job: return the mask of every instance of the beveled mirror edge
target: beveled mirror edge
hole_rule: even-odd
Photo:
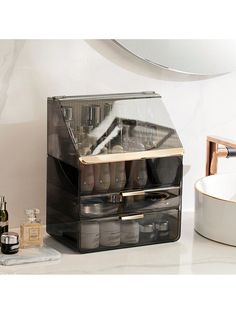
[[[196,73],[178,70],[171,67],[165,66],[145,58],[137,54],[136,54],[126,47],[119,42],[119,40],[115,39],[110,40],[117,46],[121,49],[122,49],[134,57],[148,64],[160,69],[169,71],[176,74],[190,76],[203,79],[208,79],[216,77],[225,75],[229,73],[231,72],[226,72],[215,74],[210,74]]]

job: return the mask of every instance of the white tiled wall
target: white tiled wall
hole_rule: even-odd
[[[193,186],[195,181],[204,175],[205,161],[205,139],[207,134],[213,134],[236,139],[236,106],[235,98],[236,76],[235,72],[222,76],[205,80],[194,80],[180,79],[174,74],[156,70],[140,61],[131,58],[123,52],[116,49],[109,42],[99,41],[67,40],[55,41],[49,40],[7,41],[1,40],[0,45],[0,194],[6,195],[8,202],[8,209],[10,216],[10,227],[17,226],[23,218],[23,209],[29,207],[39,207],[42,211],[44,222],[45,220],[46,165],[46,101],[48,96],[61,95],[104,93],[127,92],[153,90],[161,94],[168,110],[185,148],[185,164],[190,168],[184,179],[184,193],[183,210],[193,210]],[[220,163],[220,171],[231,171],[236,170],[236,160],[231,159]]]

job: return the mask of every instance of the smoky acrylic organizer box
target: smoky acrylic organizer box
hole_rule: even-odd
[[[154,92],[118,94],[52,97],[48,99],[48,142],[47,175],[47,233],[68,246],[82,253],[119,248],[131,247],[176,241],[180,238],[181,220],[182,174],[182,166],[183,148],[163,103],[160,96]]]

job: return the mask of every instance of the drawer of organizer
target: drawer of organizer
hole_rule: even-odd
[[[143,212],[162,210],[164,209],[179,208],[181,203],[181,189],[177,186],[166,188],[155,188],[146,190],[134,191],[127,191],[119,193],[114,193],[103,195],[97,196],[86,196],[80,198],[80,216],[82,219],[93,218],[97,218],[117,215],[118,214],[129,214]]]
[[[151,212],[140,213],[135,215],[123,215],[97,219],[83,220],[79,222],[79,231],[78,236],[80,251],[83,252],[87,252],[110,249],[126,247],[177,241],[180,235],[180,211],[177,209],[162,210]]]

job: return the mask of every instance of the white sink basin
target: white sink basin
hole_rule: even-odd
[[[236,246],[236,173],[234,174],[218,174],[205,177],[197,181],[195,185],[195,230],[200,234],[209,239],[226,244]]]

